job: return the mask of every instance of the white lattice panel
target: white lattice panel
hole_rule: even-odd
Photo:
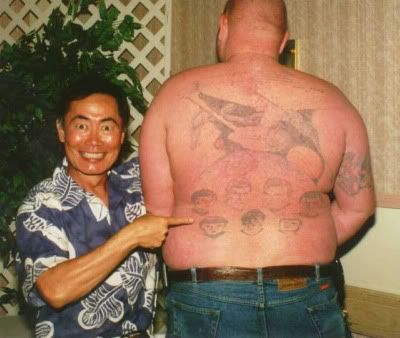
[[[131,43],[124,42],[121,49],[116,54],[116,58],[124,58],[137,72],[143,87],[145,100],[150,103],[160,86],[170,75],[170,34],[171,0],[106,0],[106,5],[116,7],[120,13],[120,20],[126,15],[133,15],[134,21],[141,24],[142,28],[136,31],[134,39]],[[0,48],[5,41],[11,44],[15,43],[22,35],[40,27],[48,21],[49,16],[53,10],[58,7],[65,13],[67,9],[62,0],[0,0]],[[132,108],[132,120],[127,130],[133,144],[137,147],[136,134],[142,122],[142,116]],[[16,287],[15,274],[12,267],[4,270],[0,261],[0,287],[5,286]],[[84,27],[90,27],[97,18],[97,10],[93,7],[89,7],[90,14],[78,18]],[[16,308],[6,305],[4,309],[0,308],[0,314],[16,314]]]
[[[16,276],[15,265],[14,261],[11,262],[7,268],[3,268],[3,264],[0,259],[0,287],[7,287],[15,290],[18,286],[18,284]],[[6,304],[0,307],[0,316],[5,315],[18,315],[18,308],[17,304]],[[15,232],[15,223],[11,223],[10,227],[13,232]],[[0,296],[3,294],[0,290]]]
[[[116,7],[120,13],[120,20],[126,15],[132,15],[136,22],[142,23],[142,28],[136,32],[132,43],[124,42],[121,50],[116,53],[116,57],[126,59],[137,71],[143,87],[145,100],[149,103],[158,90],[160,86],[170,74],[170,22],[171,0],[107,0],[106,5]],[[47,22],[49,16],[53,9],[59,7],[65,13],[66,7],[61,0],[0,0],[0,45],[5,41],[12,44],[20,37]],[[132,114],[133,120],[128,129],[130,135],[134,135],[143,120],[141,115],[133,110]],[[97,11],[92,7],[88,9],[92,14],[79,19],[84,27],[90,27],[97,18]],[[136,140],[132,139],[133,143],[137,145]]]

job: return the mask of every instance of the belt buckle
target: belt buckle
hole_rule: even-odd
[[[303,289],[307,287],[307,278],[303,277],[299,277],[295,278],[281,278],[277,279],[277,284],[279,292],[280,291],[291,291],[296,290]]]

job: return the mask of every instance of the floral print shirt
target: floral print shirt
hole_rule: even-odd
[[[153,311],[156,276],[156,258],[155,254],[139,249],[133,251],[109,276],[105,281],[80,300],[70,304],[59,310],[55,310],[45,302],[35,288],[35,282],[41,273],[61,262],[81,256],[91,251],[106,241],[121,228],[145,212],[140,182],[138,158],[134,158],[108,172],[109,186],[109,208],[93,194],[85,191],[67,174],[66,161],[54,171],[52,178],[43,181],[32,189],[19,209],[16,220],[17,234],[17,268],[22,286],[22,291],[27,302],[35,308],[35,337],[40,338],[60,337],[89,338],[128,337],[137,332],[145,332],[151,323]]]

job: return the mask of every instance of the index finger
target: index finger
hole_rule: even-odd
[[[194,221],[194,219],[189,217],[168,217],[167,219],[167,223],[169,227],[177,226],[182,225],[188,225],[193,223]]]

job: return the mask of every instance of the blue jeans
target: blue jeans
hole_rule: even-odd
[[[304,278],[300,283],[281,285],[283,280],[278,280],[251,282],[234,281],[186,282],[171,282],[166,300],[166,305],[168,317],[167,328],[167,337],[194,338],[210,338],[214,337],[223,338],[254,338],[258,337],[283,338],[297,337],[301,338],[326,337],[338,338],[349,337],[347,326],[340,307],[337,301],[337,293],[331,278]]]

